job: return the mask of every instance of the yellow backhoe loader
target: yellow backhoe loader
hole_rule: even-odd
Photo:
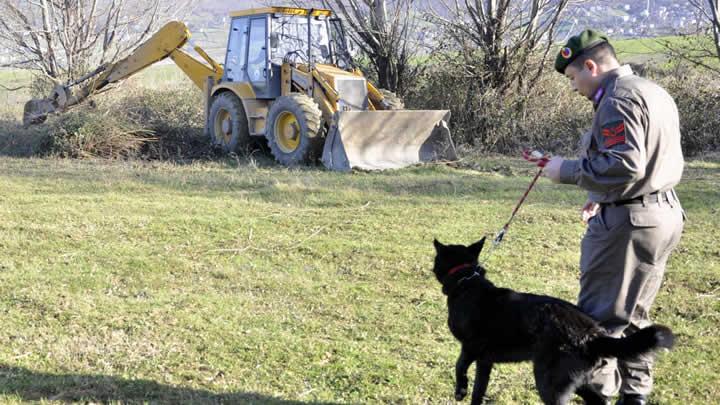
[[[327,10],[280,7],[268,7],[232,13],[225,63],[222,67],[197,45],[193,48],[206,62],[200,61],[181,49],[190,39],[190,32],[182,22],[168,23],[126,58],[114,64],[103,66],[74,82],[57,86],[47,99],[28,101],[23,116],[25,125],[43,122],[49,114],[64,111],[111,84],[116,83],[165,58],[171,58],[205,94],[205,131],[213,143],[230,153],[244,147],[255,137],[264,137],[277,161],[287,166],[303,164],[320,158],[325,166],[333,170],[397,168],[420,162],[456,159],[456,153],[447,125],[450,111],[419,111],[403,110],[402,103],[394,94],[374,87],[354,65],[350,56],[342,23]]]

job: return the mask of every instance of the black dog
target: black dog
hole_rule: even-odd
[[[456,380],[455,397],[460,402],[467,394],[468,381],[467,371],[472,362],[476,362],[476,374],[471,404],[482,404],[493,363],[532,361],[536,387],[544,404],[566,404],[575,391],[589,404],[605,404],[605,399],[585,387],[592,372],[604,357],[626,358],[661,348],[672,348],[674,336],[669,328],[657,325],[643,329],[628,337],[618,339],[608,336],[595,320],[567,301],[547,296],[519,293],[509,289],[497,287],[485,278],[485,269],[477,264],[484,242],[484,238],[471,246],[453,245],[446,246],[435,240],[436,256],[433,271],[448,298],[448,324],[452,334],[461,342],[461,351],[456,364]]]

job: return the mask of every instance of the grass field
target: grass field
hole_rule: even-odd
[[[263,159],[187,164],[0,158],[0,403],[104,402],[127,403],[452,403],[453,369],[458,347],[446,327],[444,297],[430,272],[434,236],[445,242],[468,243],[499,230],[533,175],[523,162],[493,157],[471,157],[462,168],[432,166],[380,173],[335,174],[320,169],[286,170],[269,164]],[[660,357],[652,404],[720,404],[720,342],[719,259],[720,161],[691,161],[679,190],[690,219],[681,244],[671,261],[654,312],[656,321],[672,326],[680,338],[677,349]],[[486,261],[490,278],[500,285],[575,300],[577,290],[579,241],[584,231],[577,212],[584,199],[578,190],[540,180],[503,243]],[[488,395],[497,404],[537,404],[529,364],[499,366],[494,371]]]
[[[712,38],[708,36],[662,36],[664,37],[640,38],[613,40],[612,42],[617,52],[618,57],[621,62],[626,63],[646,64],[652,66],[668,68],[674,67],[682,61],[676,56],[670,57],[678,51],[685,53],[689,53],[695,55],[703,54],[704,50],[710,55],[714,55],[714,47],[712,44]],[[707,65],[713,67],[718,67],[718,61],[716,57],[709,57],[695,58],[701,60]]]
[[[662,44],[667,43],[673,44],[680,43],[681,37],[671,36],[665,37],[644,38],[622,39],[613,41],[613,44],[619,57],[628,57],[638,55],[658,56],[658,54],[662,54],[665,49]]]
[[[27,87],[31,79],[31,74],[26,71],[18,70],[0,69],[0,119],[13,118],[21,119],[22,115],[22,109],[24,104],[30,97],[30,92]]]

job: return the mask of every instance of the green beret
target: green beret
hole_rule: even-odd
[[[559,73],[564,74],[566,68],[578,57],[585,51],[603,43],[609,42],[608,38],[603,33],[588,29],[575,36],[571,37],[561,49],[556,58],[555,64],[555,68]]]

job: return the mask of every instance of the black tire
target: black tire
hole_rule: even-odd
[[[271,153],[279,163],[289,167],[315,162],[321,155],[324,142],[321,110],[314,100],[303,94],[292,94],[277,98],[270,107],[266,123],[265,133]]]
[[[402,110],[405,108],[403,100],[393,92],[385,89],[379,89],[379,92],[383,95],[384,99],[384,103],[388,106],[387,110]]]
[[[210,109],[209,116],[209,126],[210,140],[212,144],[219,147],[227,153],[236,152],[240,149],[248,146],[250,139],[247,118],[241,100],[231,92],[223,92],[213,98]]]

